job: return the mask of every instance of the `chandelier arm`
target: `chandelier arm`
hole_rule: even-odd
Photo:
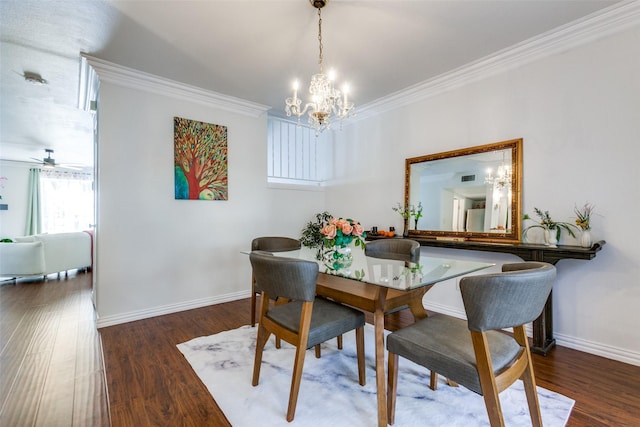
[[[300,115],[301,116],[307,113],[307,112],[310,108],[314,109],[315,108],[315,104],[313,103],[306,103],[303,109],[301,110]]]

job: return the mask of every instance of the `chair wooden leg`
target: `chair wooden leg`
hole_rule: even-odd
[[[438,373],[432,370],[431,372],[430,370],[430,388],[434,391],[438,390],[437,389],[438,377]]]
[[[305,355],[306,353],[306,349],[299,346],[296,351],[292,380],[289,401],[286,420],[289,422],[293,421],[295,414],[299,390],[301,381]]]
[[[497,386],[493,370],[491,358],[487,339],[485,334],[482,332],[471,331],[471,334],[480,382],[487,411],[491,427],[504,427],[504,422],[499,399]]]
[[[256,341],[256,349],[254,361],[254,365],[252,383],[253,386],[257,386],[259,382],[260,371],[263,352],[264,347],[270,335],[262,325],[258,325],[258,331]]]
[[[514,329],[514,337],[525,349],[525,355],[527,359],[527,365],[521,377],[523,381],[525,393],[527,398],[529,410],[533,427],[542,427],[542,421],[536,386],[535,378],[532,366],[532,361],[528,342],[524,326],[520,326],[515,328]]]
[[[343,350],[343,337],[344,336],[340,335],[337,338],[337,346],[339,350]],[[315,357],[317,358],[321,358],[321,349],[320,344],[319,344],[315,346]],[[278,343],[276,343],[278,349]]]
[[[359,383],[362,387],[366,385],[366,369],[365,360],[364,337],[364,327],[356,328],[356,341],[357,357],[358,369]],[[341,338],[342,336],[338,337]]]
[[[389,352],[388,355],[388,375],[387,398],[387,416],[389,425],[393,425],[395,421],[395,417],[396,399],[397,391],[398,369],[399,355]]]
[[[251,285],[251,326],[254,327],[256,322],[256,299],[255,282],[255,278],[252,272]]]
[[[299,340],[296,346],[296,351],[291,386],[288,409],[286,418],[289,423],[294,420],[295,413],[302,374],[307,346],[309,331],[311,320],[312,306],[313,308],[312,302],[304,302],[303,305],[300,320]]]

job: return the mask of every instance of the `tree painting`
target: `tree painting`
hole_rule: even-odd
[[[175,199],[206,200],[228,200],[227,135],[227,127],[182,118],[174,116],[174,159],[175,181]]]

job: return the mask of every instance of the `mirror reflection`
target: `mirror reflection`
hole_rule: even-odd
[[[424,207],[421,218],[417,221],[411,221],[409,234],[416,236],[448,236],[478,239],[519,240],[520,216],[521,139],[414,158],[406,160],[405,203],[409,206],[417,206],[420,202]]]

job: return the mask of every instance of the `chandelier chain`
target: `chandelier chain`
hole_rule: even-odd
[[[318,32],[319,50],[319,62],[320,72],[322,75],[323,71],[323,54],[322,33],[322,25],[321,8],[318,8],[318,24],[319,28]]]

